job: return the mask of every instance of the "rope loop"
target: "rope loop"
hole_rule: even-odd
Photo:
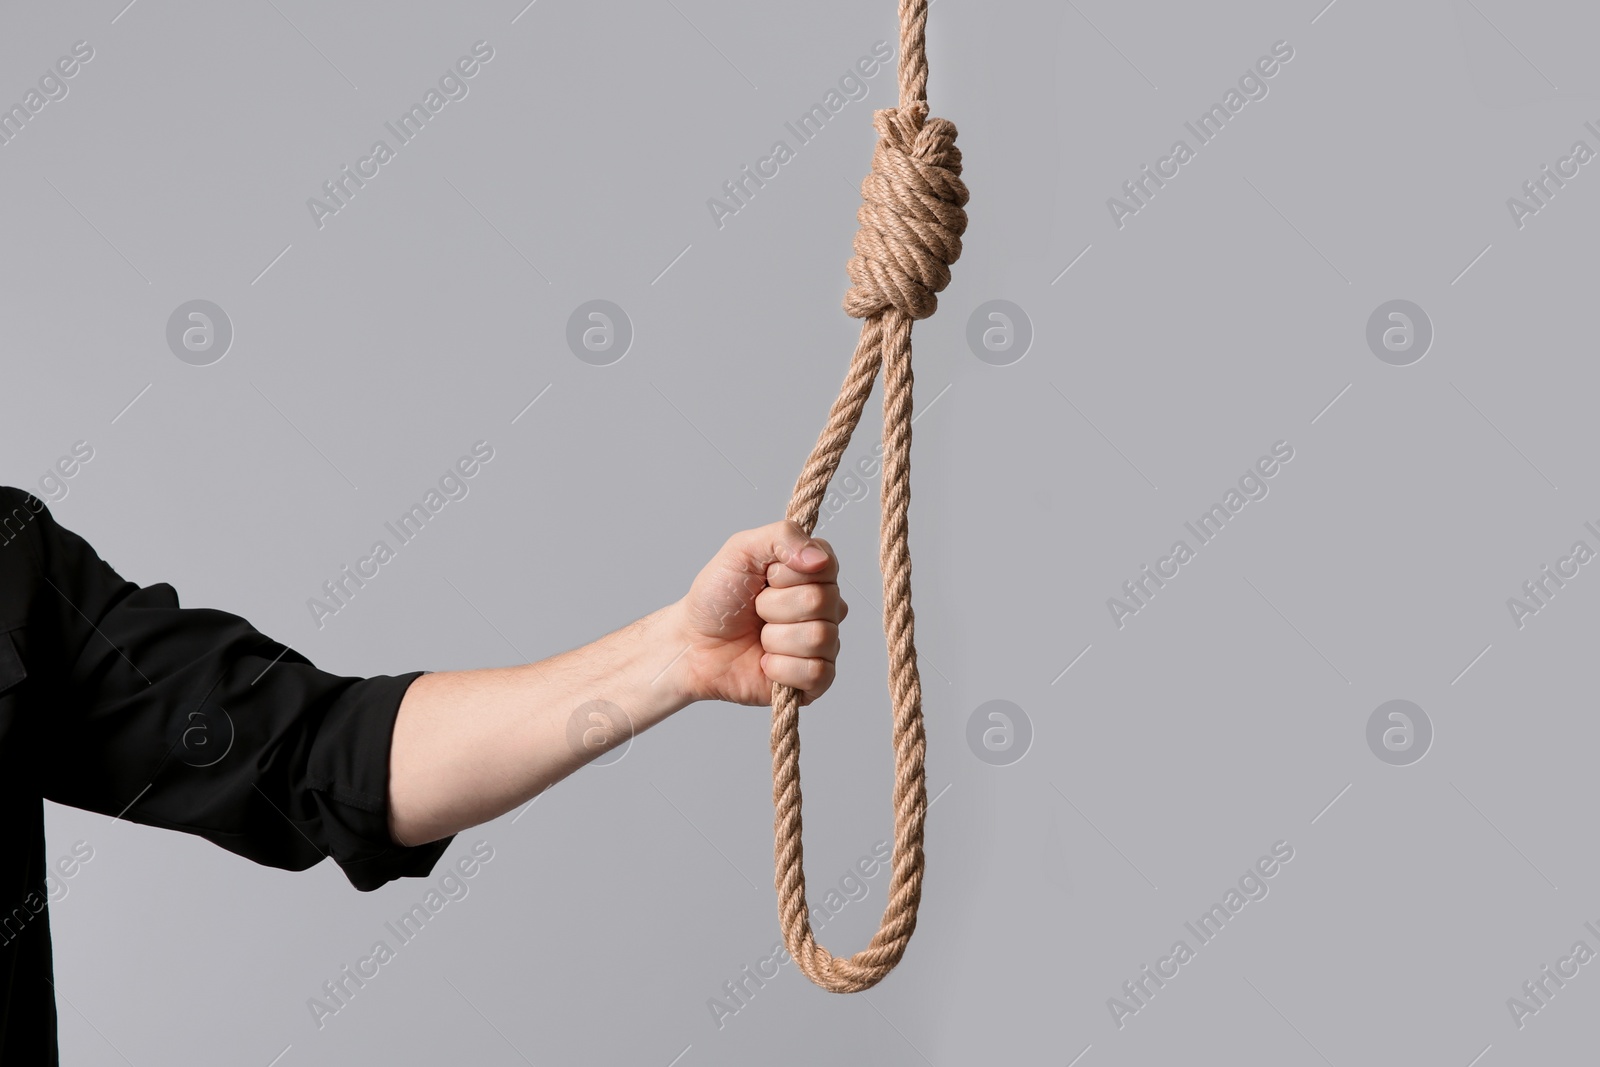
[[[847,267],[853,284],[843,303],[848,314],[865,320],[845,381],[791,496],[786,516],[809,534],[814,530],[824,496],[881,371],[883,380],[884,439],[879,564],[882,572],[895,776],[891,797],[895,826],[886,904],[879,927],[866,948],[848,957],[835,956],[817,942],[811,927],[804,872],[798,691],[774,683],[772,732],[775,880],[779,917],[787,949],[801,971],[819,987],[837,993],[862,992],[883,979],[899,962],[915,929],[924,870],[923,836],[927,806],[922,698],[914,636],[908,523],[913,380],[911,335],[913,322],[933,314],[960,251],[968,196],[952,123],[928,116],[924,32],[929,0],[899,0],[901,31],[899,107],[875,111],[873,122],[879,134],[871,171],[863,182],[854,255]]]

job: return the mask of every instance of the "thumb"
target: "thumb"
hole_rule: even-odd
[[[752,570],[765,573],[769,583],[786,584],[780,580],[785,570],[794,576],[816,577],[837,568],[837,562],[827,542],[809,536],[796,524],[787,520],[737,534],[731,539],[728,547],[745,556]]]

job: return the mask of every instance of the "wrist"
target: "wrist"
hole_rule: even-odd
[[[640,620],[644,633],[641,658],[642,680],[650,695],[649,704],[662,707],[663,718],[703,698],[692,672],[689,653],[692,643],[685,605],[680,600],[658,610]]]

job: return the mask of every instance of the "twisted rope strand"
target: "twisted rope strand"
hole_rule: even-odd
[[[775,819],[775,883],[785,944],[800,970],[817,985],[832,992],[858,992],[875,986],[900,960],[915,928],[924,869],[923,840],[926,810],[925,739],[912,610],[909,530],[911,418],[913,409],[912,322],[935,313],[938,293],[950,282],[949,267],[960,255],[968,192],[960,177],[962,163],[952,123],[927,116],[925,33],[928,0],[900,0],[899,107],[874,112],[879,137],[870,174],[864,179],[853,255],[846,267],[853,283],[843,302],[847,314],[865,320],[846,377],[823,430],[798,479],[786,515],[809,535],[814,529],[824,494],[850,441],[880,369],[883,373],[884,439],[880,556],[893,721],[895,830],[887,904],[879,928],[866,948],[850,957],[835,957],[816,942],[809,921],[804,875],[798,691],[774,683],[772,741]]]

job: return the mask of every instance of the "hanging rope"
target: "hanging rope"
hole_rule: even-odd
[[[880,556],[893,718],[895,831],[887,905],[879,928],[867,948],[849,958],[834,956],[817,943],[810,926],[804,879],[800,777],[799,693],[786,685],[774,684],[772,741],[775,815],[775,875],[780,919],[788,951],[801,971],[821,988],[842,993],[870,989],[898,963],[915,928],[924,864],[922,845],[927,802],[924,766],[925,742],[911,600],[908,522],[912,397],[911,322],[932,315],[960,251],[968,196],[952,123],[927,116],[925,34],[928,0],[900,0],[899,107],[875,111],[873,123],[879,134],[870,173],[863,182],[854,252],[846,267],[853,284],[843,301],[847,315],[865,319],[845,382],[793,492],[786,516],[809,534],[814,528],[823,496],[856,427],[881,366],[884,378],[884,438]]]

